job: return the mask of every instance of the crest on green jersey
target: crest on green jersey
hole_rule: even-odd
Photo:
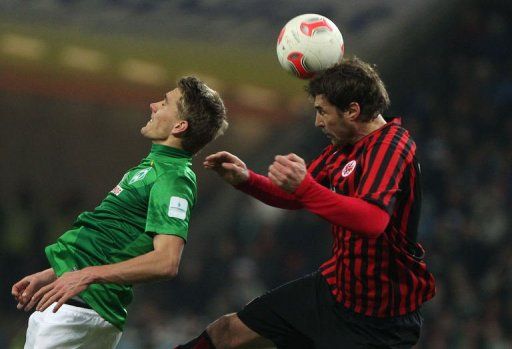
[[[152,168],[150,166],[149,168],[143,169],[137,172],[130,180],[128,184],[132,184],[140,180],[144,179],[147,174]]]

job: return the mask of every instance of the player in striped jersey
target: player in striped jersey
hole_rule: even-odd
[[[409,348],[418,341],[422,322],[420,305],[435,295],[434,277],[426,269],[423,249],[417,241],[417,231],[421,205],[420,170],[416,155],[416,146],[408,131],[401,127],[398,118],[387,123],[381,114],[389,105],[388,95],[378,73],[368,64],[355,57],[327,70],[309,82],[308,89],[316,110],[315,126],[321,129],[332,142],[307,166],[302,158],[294,154],[276,157],[266,177],[250,171],[240,159],[225,151],[206,157],[205,166],[218,172],[221,177],[238,189],[272,206],[290,209],[304,208],[331,222],[333,242],[332,256],[314,273],[275,289],[256,299],[236,314],[225,315],[212,324],[197,339],[177,348],[264,348],[273,344],[281,348]]]

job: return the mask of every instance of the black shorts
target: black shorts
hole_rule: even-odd
[[[354,312],[336,303],[323,276],[318,272],[309,275],[281,286],[255,299],[238,312],[238,316],[245,325],[262,336],[272,341],[279,349],[290,348],[296,349],[315,348],[327,349],[348,348],[411,348],[419,339],[421,325],[423,321],[419,310],[405,315],[391,318],[382,318],[368,317]]]

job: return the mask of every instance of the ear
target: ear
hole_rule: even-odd
[[[358,118],[360,114],[360,107],[358,103],[356,102],[351,102],[348,107],[346,113],[347,111],[347,116],[348,120],[352,121],[356,121]]]
[[[188,128],[188,121],[184,120],[178,120],[174,125],[171,131],[171,134],[174,136],[178,136],[184,133]]]

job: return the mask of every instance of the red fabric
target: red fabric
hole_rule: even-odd
[[[383,210],[377,206],[360,199],[337,194],[319,184],[308,174],[294,194],[287,193],[271,182],[269,178],[250,171],[250,176],[248,181],[241,185],[237,186],[238,189],[252,196],[269,205],[285,209],[297,209],[304,208],[322,217],[334,225],[341,226],[361,235],[369,237],[376,237],[384,231],[389,221],[389,215]]]
[[[286,209],[299,209],[303,207],[300,202],[296,200],[295,196],[284,191],[274,184],[271,181],[268,177],[261,175],[249,170],[249,180],[242,184],[235,186],[235,188],[242,191],[271,206]]]
[[[300,201],[303,207],[314,213],[319,215],[334,225],[343,227],[365,237],[374,238],[383,233],[389,221],[389,215],[381,208],[362,199],[338,194],[319,184],[308,174],[303,181],[295,193],[295,197]]]

